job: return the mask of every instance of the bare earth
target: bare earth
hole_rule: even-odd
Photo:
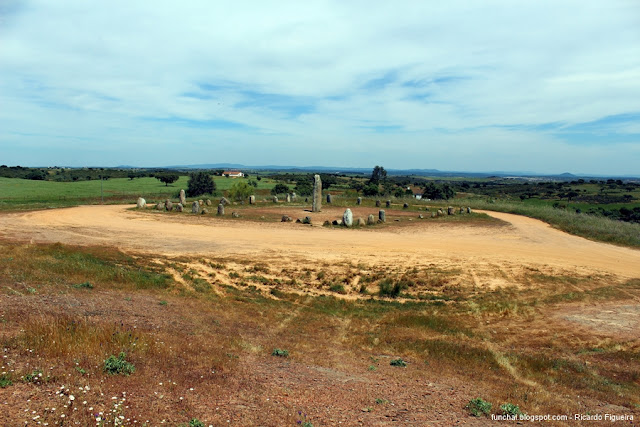
[[[476,266],[493,264],[510,269],[514,266],[539,265],[568,269],[581,274],[612,274],[628,278],[640,277],[640,251],[592,241],[559,231],[538,220],[511,214],[492,212],[486,213],[507,223],[504,227],[437,223],[415,220],[412,227],[393,227],[383,230],[341,230],[287,223],[270,223],[230,220],[188,215],[155,215],[129,210],[129,206],[84,206],[72,208],[0,215],[0,231],[5,237],[36,242],[57,242],[86,245],[111,245],[126,251],[140,251],[163,255],[240,255],[270,259],[315,259],[319,261],[333,261],[376,262],[379,258],[402,265],[411,265],[419,261]],[[323,220],[340,218],[343,208],[325,208],[325,212],[313,214],[298,207],[275,208],[294,217],[312,216],[314,224],[321,224]],[[355,217],[378,212],[371,209],[352,209]]]

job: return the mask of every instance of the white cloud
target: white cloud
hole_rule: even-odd
[[[581,1],[469,2],[297,2],[115,2],[104,3],[35,1],[0,9],[0,101],[5,107],[0,112],[0,147],[25,143],[25,150],[11,149],[14,163],[45,163],[26,150],[29,144],[47,145],[64,157],[73,138],[81,138],[87,146],[110,141],[110,157],[93,158],[94,153],[73,147],[79,163],[128,163],[121,152],[144,151],[156,140],[161,148],[149,153],[149,163],[170,164],[178,156],[187,164],[199,160],[201,153],[186,153],[179,143],[207,144],[209,155],[226,155],[218,161],[264,163],[369,165],[368,149],[374,144],[382,159],[396,166],[477,170],[500,169],[548,170],[550,153],[571,149],[570,164],[558,163],[562,170],[626,170],[632,174],[640,159],[635,144],[611,134],[616,149],[568,144],[546,133],[491,127],[506,126],[520,128],[548,123],[581,124],[610,116],[640,113],[640,8],[635,1],[587,2]],[[227,121],[247,125],[243,131],[184,126],[189,121]],[[604,168],[591,151],[603,149],[612,163]],[[233,157],[248,151],[266,156],[249,161]],[[318,152],[311,162],[304,142],[313,142]],[[620,132],[637,132],[634,123],[621,123]],[[261,93],[280,96],[275,105],[260,97]],[[225,86],[218,90],[203,91],[202,85]],[[183,119],[164,124],[148,119]],[[211,98],[185,95],[201,91]],[[218,148],[215,144],[221,139],[232,142]],[[376,134],[371,130],[383,126],[387,131]],[[366,83],[387,77],[377,85]]]

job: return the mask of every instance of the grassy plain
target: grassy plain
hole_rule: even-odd
[[[181,176],[178,181],[167,186],[154,178],[147,177],[131,179],[125,178],[114,178],[100,182],[99,180],[71,182],[40,181],[0,177],[0,210],[24,210],[76,206],[82,204],[96,204],[101,203],[103,199],[105,204],[122,203],[135,203],[138,197],[143,197],[149,202],[163,200],[167,198],[177,198],[180,189],[187,189],[188,176]],[[218,194],[229,189],[237,179],[214,177]],[[261,179],[258,183],[257,192],[267,193],[275,184],[271,179]]]

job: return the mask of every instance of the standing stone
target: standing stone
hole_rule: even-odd
[[[203,206],[204,205],[204,201],[202,199],[198,200],[198,202],[199,206]]]
[[[327,194],[326,199],[327,203],[331,204],[332,202],[332,196],[331,194]]]
[[[384,223],[385,221],[386,223],[386,215],[385,210],[379,210],[379,221]]]
[[[303,224],[311,224],[312,222],[312,221],[311,217],[307,216],[305,216],[302,221]]]
[[[312,212],[320,212],[322,207],[322,184],[321,180],[320,175],[316,174],[314,177],[313,195],[312,208]]]
[[[375,223],[375,218],[373,214],[369,214],[371,215],[368,215],[367,222],[368,225],[374,225]]]
[[[165,208],[165,207],[164,203],[157,203],[156,206],[156,210],[164,210]]]
[[[293,221],[291,217],[287,215],[283,215],[281,219],[281,222],[291,222]]]
[[[233,217],[231,218],[239,218],[240,216],[238,212],[234,211],[233,211],[231,216]]]
[[[376,207],[380,207],[381,206],[381,202],[380,200],[376,200],[375,205]]]
[[[341,219],[337,219],[332,221],[332,225],[336,225],[339,226],[343,225],[343,221]]]
[[[441,209],[438,209],[437,214],[438,217],[441,216],[445,215],[444,214],[444,213],[443,209],[439,208]]]
[[[249,203],[250,205],[254,205],[255,203],[255,197],[256,196],[253,195],[249,196]]]
[[[230,202],[226,197],[222,197],[219,202],[221,204],[226,205],[230,204]]]
[[[326,219],[323,223],[323,227],[326,227],[331,226],[331,222],[327,220]]]
[[[454,215],[454,208],[450,206],[447,209],[447,214],[450,215]]]
[[[292,195],[288,194],[286,196],[286,202],[289,203],[291,202],[291,196]]]
[[[210,199],[206,199],[206,200],[205,202],[207,206],[211,206],[212,204],[212,203]]]
[[[184,207],[183,204],[179,203],[174,206],[174,207],[177,212],[183,212]]]
[[[436,217],[436,213],[434,212],[431,213],[431,218],[435,218]]]
[[[459,213],[461,214],[465,213],[465,209],[462,207],[460,207]]]
[[[165,202],[165,210],[170,211],[173,209],[173,204],[168,198]]]
[[[202,215],[204,215],[208,214],[208,210],[205,208],[203,208],[201,212]]]
[[[403,209],[405,209],[409,208],[409,205],[406,203],[403,204]]]
[[[196,214],[199,213],[200,209],[200,205],[198,201],[194,201],[192,204],[192,213]]]
[[[278,203],[278,198],[277,196],[273,196],[273,203]]]
[[[297,199],[297,196],[295,192],[294,192],[292,193],[291,194],[291,199],[294,203]]]
[[[146,207],[146,200],[144,198],[140,197],[139,197],[137,201],[137,208],[141,208],[141,209]]]
[[[356,201],[357,206],[358,205],[361,205],[362,203],[362,198],[360,197],[358,197]]]
[[[225,205],[221,203],[218,206],[217,211],[217,215],[222,216],[225,214]]]
[[[470,214],[472,212],[470,207],[465,208],[467,209],[467,213]]]
[[[423,214],[419,214],[418,217],[419,219],[423,219],[424,218]]]
[[[186,204],[186,195],[184,190],[182,189],[181,188],[179,195],[179,201],[184,207]]]
[[[359,217],[357,220],[357,226],[360,227],[365,226],[366,223],[363,218]]]
[[[386,207],[389,208],[391,207],[391,200],[387,200],[386,203]]]
[[[346,209],[343,215],[343,220],[342,218],[343,225],[345,225],[347,227],[352,227],[353,225],[353,215],[351,210],[350,209]]]

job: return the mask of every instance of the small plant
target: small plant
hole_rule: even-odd
[[[407,366],[407,362],[405,362],[402,358],[398,358],[398,359],[391,360],[390,365],[393,366],[401,367],[405,367]]]
[[[319,273],[318,271],[317,278],[319,280],[321,280],[325,278],[326,274],[324,271],[320,271]]]
[[[4,375],[0,375],[0,388],[5,388],[13,384],[11,378],[8,374],[2,374]]]
[[[229,277],[232,278],[238,278],[241,276],[236,272],[233,271],[229,273]]]
[[[298,418],[297,425],[299,425],[303,427],[313,427],[313,424],[309,421],[307,419],[307,415],[302,413],[302,411],[298,411]]]
[[[24,382],[33,383],[37,383],[41,381],[42,381],[43,374],[41,370],[34,370],[33,372],[24,376]]]
[[[346,294],[347,292],[344,286],[345,285],[343,285],[339,283],[334,283],[336,284],[332,284],[329,288],[330,291],[335,292],[341,294]]]
[[[373,365],[370,365],[368,368],[369,371],[376,371],[377,369],[377,367]]]
[[[86,370],[78,366],[77,367],[76,365],[75,370],[82,375],[85,375],[86,374]]]
[[[385,399],[376,398],[375,401],[376,404],[380,404],[380,405],[389,403],[389,401]]]
[[[272,353],[272,356],[274,356],[286,358],[290,355],[289,354],[288,350],[281,349],[277,348],[275,348]]]
[[[82,283],[73,285],[74,288],[79,289],[92,289],[95,287],[89,282],[84,282]]]
[[[135,372],[135,367],[132,363],[125,361],[126,355],[124,352],[121,352],[118,357],[112,355],[104,361],[104,371],[111,375],[119,374],[123,375],[127,375],[131,374]]]
[[[194,418],[190,420],[188,426],[191,427],[205,427],[204,423],[197,419],[198,418]]]
[[[166,306],[168,304],[166,300],[161,300],[159,303],[159,305]]]
[[[476,417],[483,415],[487,416],[490,412],[492,407],[491,403],[486,401],[479,397],[474,399],[473,399],[467,404],[465,408],[469,410],[470,414]]]
[[[504,415],[515,416],[523,414],[518,406],[511,403],[505,403],[500,406],[501,410]]]

